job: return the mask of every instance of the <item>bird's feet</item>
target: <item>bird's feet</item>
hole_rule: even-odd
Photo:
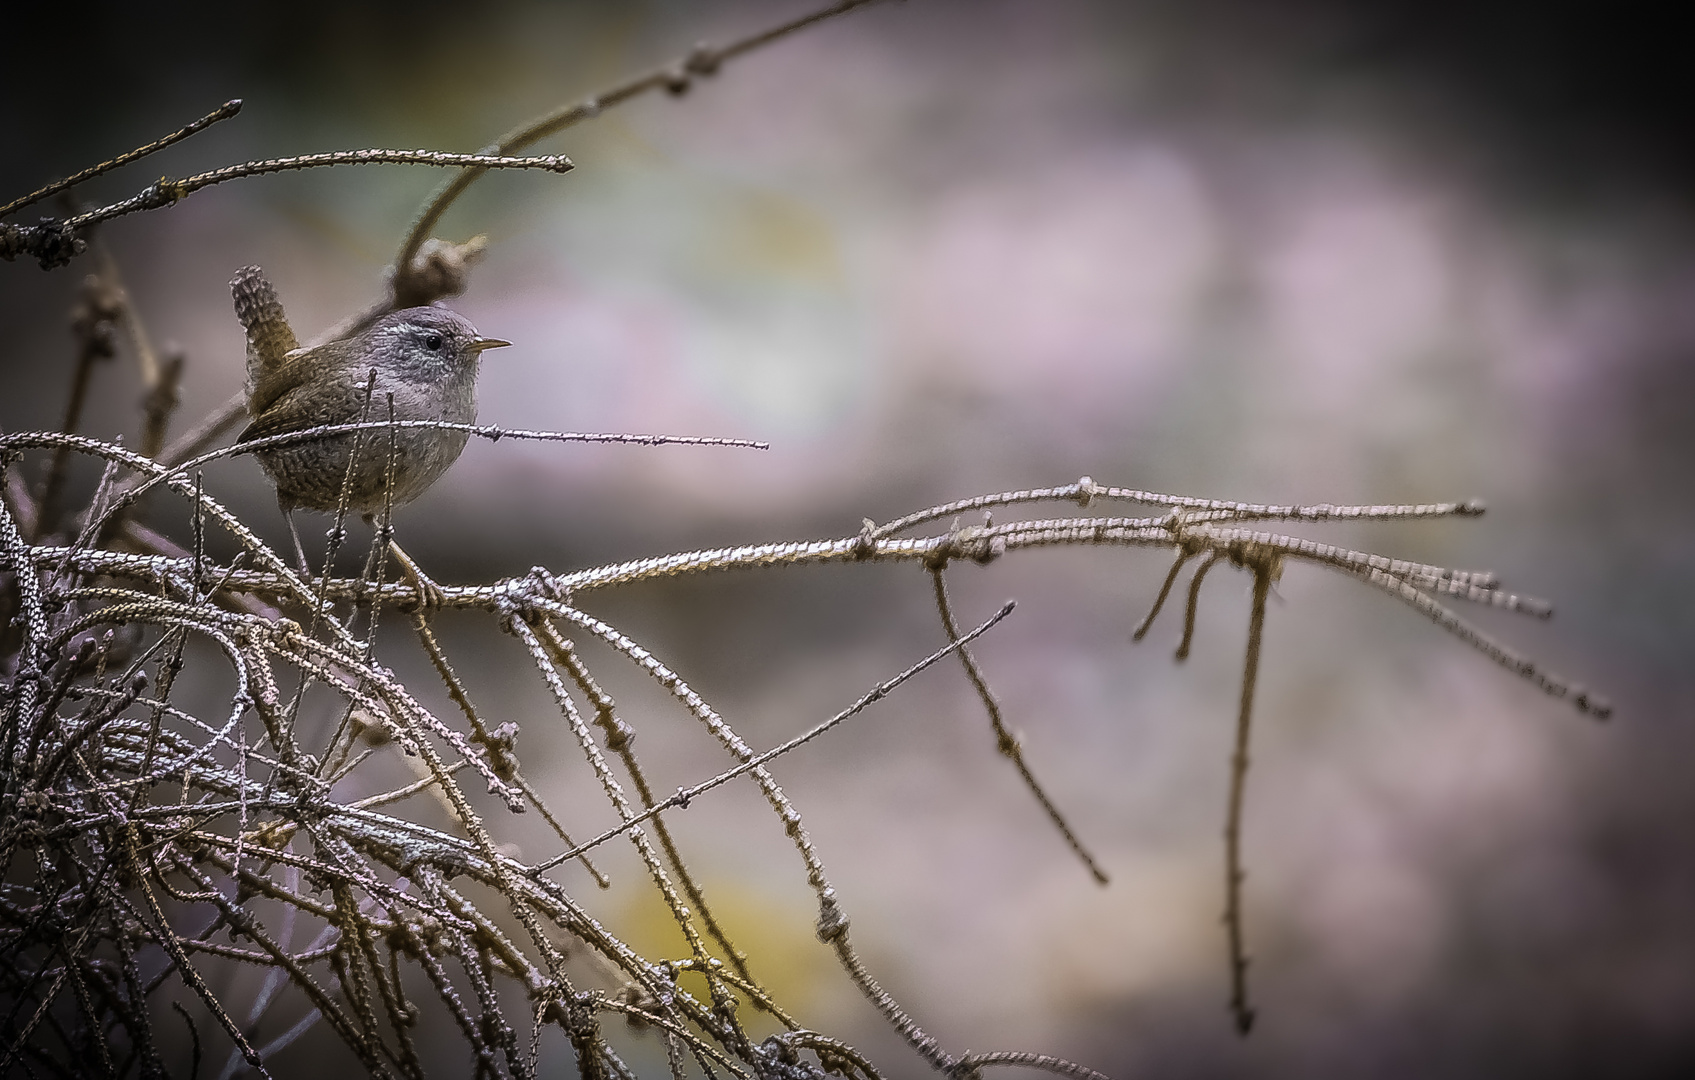
[[[419,613],[427,618],[445,606],[446,598],[438,585],[424,573],[414,561],[395,541],[389,540],[389,550],[404,570],[406,580],[414,589],[415,597],[399,605],[402,611]]]

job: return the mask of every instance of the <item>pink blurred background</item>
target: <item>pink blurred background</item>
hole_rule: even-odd
[[[1264,502],[1488,500],[1484,519],[1310,533],[1408,558],[1500,571],[1507,585],[1557,602],[1552,624],[1466,615],[1615,699],[1618,719],[1602,727],[1517,681],[1379,593],[1303,566],[1286,573],[1269,616],[1247,824],[1247,920],[1260,1025],[1245,1042],[1227,1024],[1220,836],[1248,581],[1222,569],[1209,580],[1193,660],[1174,666],[1172,615],[1138,647],[1127,640],[1167,567],[1164,554],[1102,550],[1027,554],[951,573],[961,619],[976,622],[1012,595],[1022,606],[978,651],[1035,768],[1114,880],[1091,883],[1017,783],[958,669],[940,668],[774,770],[806,816],[873,973],[949,1048],[1040,1050],[1131,1075],[1668,1075],[1695,1057],[1695,786],[1691,465],[1695,460],[1695,222],[1679,82],[1656,27],[1568,18],[1557,5],[911,2],[858,13],[731,64],[680,100],[643,99],[545,144],[577,161],[571,175],[491,175],[448,216],[442,236],[490,235],[492,252],[455,308],[516,346],[486,358],[480,417],[507,426],[768,438],[770,452],[474,443],[444,480],[397,519],[402,540],[440,581],[468,582],[726,543],[839,536],[947,498],[1077,479]],[[678,54],[699,38],[718,42],[807,8],[806,3],[313,7],[168,16],[111,9],[80,37],[39,33],[4,79],[5,191],[25,191],[242,96],[241,117],[85,192],[92,199],[249,157],[365,146],[476,149],[520,119]],[[241,343],[225,285],[236,266],[264,265],[305,338],[373,298],[400,235],[439,173],[384,167],[234,182],[104,231],[151,332],[189,356],[183,425],[240,387]],[[862,566],[709,577],[594,596],[587,607],[648,642],[761,748],[823,719],[941,642],[920,569]],[[849,1038],[898,1077],[919,1069],[811,938],[812,900],[780,829],[739,789],[698,802],[677,824],[725,918],[805,1024]],[[611,820],[538,682],[482,615],[440,620],[490,715],[520,721],[525,765],[587,833]],[[51,427],[62,410],[77,267],[46,274],[25,263],[0,266],[0,428]],[[659,790],[722,768],[704,737],[609,657],[591,655],[638,730]],[[591,901],[638,944],[666,941],[636,866],[612,858],[619,884]],[[283,537],[258,469],[239,461],[208,475],[209,489]],[[134,364],[110,367],[87,431],[136,437]],[[534,820],[510,826],[527,854],[552,851]]]

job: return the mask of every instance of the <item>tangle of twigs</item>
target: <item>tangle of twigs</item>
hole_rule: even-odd
[[[8,1062],[51,1057],[50,1043],[82,1049],[94,1030],[148,1071],[151,1021],[142,979],[180,978],[253,1068],[263,1063],[198,969],[223,957],[267,966],[300,991],[370,1072],[414,1075],[421,1068],[406,1032],[422,1007],[398,971],[416,965],[459,1024],[480,1071],[532,1075],[535,1065],[501,1017],[495,986],[509,978],[529,997],[534,1024],[562,1026],[587,1077],[624,1072],[600,1019],[610,1012],[650,1023],[689,1056],[744,1076],[805,1050],[846,1068],[854,1052],[802,1031],[748,969],[747,960],[712,918],[706,895],[663,822],[723,784],[750,777],[795,845],[819,906],[818,934],[871,1001],[938,1072],[960,1076],[986,1064],[1046,1062],[1034,1054],[958,1056],[943,1049],[871,976],[849,940],[848,923],[793,803],[765,767],[884,698],[919,670],[956,653],[988,706],[997,739],[1091,873],[1104,876],[1022,760],[968,645],[1009,611],[962,632],[942,584],[950,561],[987,562],[1034,546],[1151,546],[1248,570],[1255,585],[1228,815],[1226,892],[1234,1010],[1244,1030],[1250,1022],[1241,913],[1240,827],[1255,676],[1269,584],[1291,561],[1335,570],[1386,591],[1546,692],[1603,716],[1606,704],[1469,627],[1442,601],[1454,598],[1546,617],[1547,605],[1502,591],[1491,575],[1414,563],[1247,527],[1241,523],[1475,516],[1476,503],[1357,507],[1239,505],[1080,482],[953,503],[844,538],[684,553],[556,575],[537,568],[521,578],[441,589],[448,606],[483,611],[528,659],[600,782],[619,824],[576,842],[531,784],[515,751],[516,724],[487,725],[421,613],[413,626],[463,717],[437,716],[371,654],[370,624],[384,606],[417,601],[411,582],[384,580],[380,547],[359,576],[302,579],[197,482],[116,445],[60,433],[0,436],[0,458],[65,449],[104,461],[107,476],[74,543],[29,543],[13,507],[0,508],[0,552],[18,632],[8,642],[3,752],[6,768],[0,856],[11,878],[22,865],[39,868],[30,886],[11,886],[3,900]],[[581,606],[597,590],[702,571],[865,560],[914,563],[935,583],[947,643],[803,735],[760,753],[658,656]],[[725,747],[730,763],[668,796],[654,795],[631,748],[634,732],[575,649],[596,640],[652,678]],[[618,839],[633,844],[688,943],[688,955],[659,963],[614,937],[552,873]],[[178,556],[93,542],[115,471],[125,470],[188,500],[195,550]],[[964,508],[1057,502],[1139,502],[1169,509],[1152,517],[1077,515],[915,532]],[[218,651],[231,689],[221,710],[189,710],[172,701],[193,641]],[[500,850],[498,816],[532,807],[554,824],[559,849],[524,862]],[[397,748],[417,778],[359,799],[340,795]],[[340,719],[314,740],[298,715],[308,685],[330,692]],[[738,1001],[777,1017],[791,1036],[755,1043],[737,1018]],[[406,813],[407,798],[427,792],[450,810],[457,832],[424,825]],[[188,937],[160,898],[211,911],[212,927]],[[217,564],[203,554],[206,525],[233,537],[244,558]],[[579,949],[600,957],[605,982],[585,986],[564,959]],[[236,601],[253,594],[277,598],[309,623],[255,613]],[[496,800],[482,809],[462,780],[472,773]],[[676,984],[683,971],[705,978],[704,997]],[[310,946],[299,946],[301,920],[321,928]],[[1071,1064],[1047,1061],[1062,1075],[1090,1075]],[[524,929],[517,939],[498,928],[510,916]],[[495,906],[472,899],[471,885],[500,899]],[[98,999],[77,987],[101,980]]]
[[[768,766],[885,700],[918,672],[956,655],[1005,755],[1084,868],[1104,885],[1108,876],[1027,763],[971,644],[1010,614],[1011,604],[972,626],[956,613],[945,575],[956,560],[985,564],[1030,548],[1139,546],[1170,550],[1175,560],[1135,638],[1144,637],[1185,566],[1194,560],[1178,657],[1188,655],[1204,575],[1222,565],[1251,574],[1253,590],[1227,809],[1224,892],[1232,1011],[1242,1031],[1251,1024],[1243,911],[1242,832],[1253,704],[1270,586],[1290,563],[1334,571],[1390,594],[1508,671],[1600,718],[1608,704],[1465,623],[1448,605],[1456,599],[1546,619],[1548,604],[1503,591],[1492,574],[1399,560],[1264,528],[1344,521],[1473,517],[1481,504],[1274,506],[1169,495],[1093,482],[997,493],[932,507],[848,536],[678,553],[577,570],[439,587],[431,601],[476,613],[534,673],[599,785],[615,824],[572,831],[516,751],[520,728],[477,705],[432,625],[418,576],[389,576],[389,506],[357,576],[335,571],[347,490],[321,574],[304,573],[207,491],[202,470],[233,453],[353,433],[387,442],[391,483],[398,430],[433,425],[490,438],[750,446],[737,440],[517,431],[376,417],[210,450],[243,411],[239,396],[166,445],[183,360],[159,358],[106,257],[79,302],[72,400],[59,431],[0,436],[0,1075],[174,1075],[169,1049],[187,1039],[190,1076],[207,1058],[264,1076],[276,1054],[313,1031],[329,1032],[375,1077],[425,1075],[416,1033],[427,1015],[456,1030],[476,1077],[538,1076],[541,1031],[558,1027],[583,1077],[633,1077],[622,1032],[649,1030],[663,1041],[669,1073],[785,1078],[883,1075],[860,1050],[801,1024],[756,976],[759,961],[728,936],[669,822],[728,783],[752,783],[792,844],[818,907],[816,933],[869,1003],[936,1073],[965,1079],[1002,1065],[1094,1079],[1089,1068],[1034,1052],[950,1052],[877,982],[849,938],[850,923],[799,812]],[[930,577],[942,643],[798,736],[760,751],[661,657],[584,605],[596,592],[693,573],[829,563],[907,563]],[[446,243],[430,235],[451,203],[490,168],[569,169],[566,158],[511,156],[540,139],[650,90],[681,91],[735,57],[872,0],[845,0],[721,47],[699,46],[679,60],[519,126],[479,154],[365,150],[254,162],[153,185],[126,199],[34,226],[0,222],[0,254],[60,267],[87,248],[91,225],[167,205],[208,184],[284,169],[395,161],[463,168],[421,210],[389,274],[387,297],[330,333],[348,333],[393,308],[457,295],[484,242]],[[648,678],[723,748],[723,757],[671,794],[656,793],[634,748],[637,731],[578,648],[593,641]],[[563,877],[578,865],[600,889],[608,880],[592,859],[613,844],[629,844],[683,939],[677,955],[645,955],[615,934]],[[77,433],[90,378],[123,326],[142,364],[146,415],[142,451]],[[411,630],[459,716],[438,714],[377,655],[376,624],[389,607],[410,611]],[[174,133],[3,205],[1,217],[153,153],[237,113],[235,100]],[[534,809],[551,829],[550,850],[521,857],[503,841],[507,816]],[[1067,515],[961,525],[963,513],[1074,502]],[[239,1002],[224,991],[234,964],[265,971],[259,992]],[[166,506],[186,545],[132,513],[144,498]],[[257,1023],[286,999],[296,1018],[281,1034],[257,1043]],[[72,502],[77,458],[100,468],[93,492]],[[1105,503],[1156,508],[1144,517],[1099,513]],[[22,479],[32,459],[44,459],[41,485]],[[776,1033],[756,1039],[743,1007]]]

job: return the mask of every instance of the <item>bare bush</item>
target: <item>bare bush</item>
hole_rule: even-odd
[[[149,185],[130,198],[31,225],[0,222],[0,252],[54,268],[94,262],[75,323],[80,351],[62,430],[0,435],[0,589],[5,716],[0,732],[0,1005],[5,1075],[172,1075],[186,1070],[162,1048],[190,1037],[189,1075],[232,1054],[223,1075],[253,1069],[307,1033],[333,1034],[373,1076],[463,1072],[462,1060],[430,1068],[415,1036],[423,1024],[451,1024],[479,1076],[535,1075],[542,1029],[563,1031],[583,1077],[635,1075],[620,1045],[646,1031],[662,1039],[672,1075],[886,1076],[850,1044],[804,1026],[760,982],[760,957],[730,937],[668,820],[728,782],[752,783],[789,839],[817,906],[816,934],[860,992],[934,1072],[966,1078],[998,1064],[1095,1077],[1089,1068],[1033,1052],[972,1053],[946,1048],[880,985],[852,943],[850,921],[792,800],[766,766],[864,710],[934,663],[960,663],[989,718],[996,745],[1091,875],[1107,878],[1057,798],[1040,786],[971,649],[1012,607],[975,624],[956,615],[946,584],[953,563],[987,564],[1037,548],[1152,547],[1174,557],[1136,639],[1146,634],[1188,566],[1178,659],[1189,653],[1203,580],[1220,565],[1249,575],[1252,596],[1230,773],[1222,883],[1234,1022],[1252,1027],[1242,913],[1243,799],[1267,597],[1286,565],[1303,562],[1390,595],[1511,673],[1602,718],[1607,704],[1467,624],[1449,606],[1462,601],[1545,619],[1548,605],[1503,589],[1492,574],[1391,558],[1278,531],[1293,526],[1476,517],[1477,501],[1382,506],[1254,505],[1080,481],[948,502],[839,538],[697,551],[439,589],[442,604],[486,614],[485,628],[522,650],[598,781],[618,824],[587,836],[551,810],[517,752],[518,726],[478,709],[437,636],[418,582],[390,571],[386,513],[359,574],[337,572],[345,499],[320,574],[301,573],[205,487],[203,468],[221,458],[287,442],[351,435],[381,450],[406,426],[454,427],[485,439],[729,442],[387,421],[374,401],[367,420],[210,450],[245,414],[239,396],[166,445],[183,366],[148,343],[111,262],[93,241],[95,226],[128,214],[161,210],[208,185],[265,172],[344,164],[413,163],[457,169],[420,214],[394,261],[384,299],[326,334],[344,337],[391,310],[459,295],[486,243],[449,243],[431,235],[445,208],[488,169],[569,169],[565,158],[518,156],[535,142],[644,92],[680,92],[744,52],[865,2],[850,0],[721,48],[700,46],[674,62],[516,128],[477,154],[375,150],[270,159]],[[927,573],[946,643],[799,736],[760,751],[661,657],[583,603],[604,590],[710,571],[873,561],[911,564]],[[644,674],[721,745],[730,763],[671,793],[655,790],[637,752],[636,730],[579,651],[591,642]],[[587,896],[565,888],[553,871],[573,861],[598,881],[597,850],[628,843],[687,945],[677,956],[638,953]],[[94,363],[114,352],[120,331],[132,338],[148,390],[139,449],[77,433]],[[378,655],[377,628],[400,613],[459,715],[435,710]],[[7,216],[236,114],[234,101],[174,134],[1,207]],[[502,838],[510,814],[542,816],[558,841],[546,856],[517,857]],[[305,1004],[299,1022],[259,1046],[247,1036],[258,1019],[288,995]],[[363,797],[348,796],[378,763],[400,760],[414,779]],[[257,992],[236,998],[219,972],[243,964],[265,972]],[[147,499],[166,528],[144,526],[132,512]],[[303,709],[338,717],[327,729],[301,724]]]

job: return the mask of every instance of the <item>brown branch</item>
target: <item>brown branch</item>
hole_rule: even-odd
[[[930,568],[935,599],[944,629],[989,717],[999,753],[1011,760],[1025,784],[1069,846],[1100,885],[1108,884],[1109,878],[1090,851],[1086,849],[1069,824],[1034,776],[1023,756],[1020,742],[1005,725],[999,704],[970,650],[962,643],[947,591],[944,568],[938,565]]]
[[[719,48],[700,43],[681,58],[576,103],[561,106],[510,131],[489,146],[487,153],[513,154],[552,134],[599,115],[603,110],[661,88],[673,94],[684,94],[695,77],[715,74],[724,62],[776,41],[806,27],[870,4],[877,0],[841,0],[829,6],[746,37]],[[443,184],[420,212],[403,243],[392,267],[394,296],[405,295],[416,256],[447,210],[487,169],[471,167]],[[388,309],[383,307],[369,317],[379,317]]]
[[[1231,982],[1230,1008],[1239,1034],[1249,1034],[1255,1019],[1255,1011],[1249,1002],[1247,984],[1248,959],[1246,955],[1241,896],[1245,874],[1241,868],[1242,823],[1249,758],[1252,709],[1259,664],[1266,606],[1273,572],[1271,565],[1256,563],[1250,567],[1254,575],[1253,596],[1234,749],[1231,761],[1231,781],[1225,833],[1226,849],[1226,904],[1224,918],[1228,935]]]
[[[1185,618],[1182,636],[1175,653],[1175,659],[1181,662],[1187,659],[1192,643],[1197,617],[1199,595],[1203,581],[1207,573],[1219,560],[1221,556],[1217,550],[1210,550],[1197,568],[1190,584],[1185,612]]]
[[[79,172],[67,178],[53,182],[0,208],[0,219],[24,207],[33,204],[85,181],[133,162],[176,143],[238,113],[243,105],[241,99],[233,99],[209,114],[160,139]]]
[[[442,167],[474,166],[482,169],[499,168],[534,169],[563,173],[574,167],[564,156],[514,157],[497,154],[463,154],[426,150],[361,149],[267,159],[229,166],[180,179],[163,178],[129,198],[58,221],[46,220],[32,227],[0,222],[0,257],[9,261],[24,253],[37,258],[44,270],[66,265],[88,247],[81,233],[93,225],[127,215],[169,207],[198,190],[231,180],[270,173],[339,165],[418,164]]]
[[[684,808],[698,796],[746,773],[759,769],[771,761],[815,739],[885,696],[916,675],[988,631],[1011,613],[1015,605],[1009,601],[990,618],[962,636],[870,690],[849,707],[804,733],[707,780],[684,788],[640,814],[633,814],[622,823],[577,847],[534,866],[531,873],[538,874],[633,829],[649,819],[670,808]]]
[[[1171,589],[1182,568],[1192,556],[1192,552],[1181,546],[1147,614],[1133,631],[1132,640],[1138,642],[1144,638],[1164,605]]]
[[[86,277],[81,288],[81,297],[73,310],[72,325],[78,346],[70,393],[59,431],[73,435],[80,426],[95,363],[112,359],[116,355],[114,325],[121,316],[124,305],[121,296],[98,274]],[[68,446],[54,449],[38,503],[33,535],[38,540],[56,527],[69,453]]]

